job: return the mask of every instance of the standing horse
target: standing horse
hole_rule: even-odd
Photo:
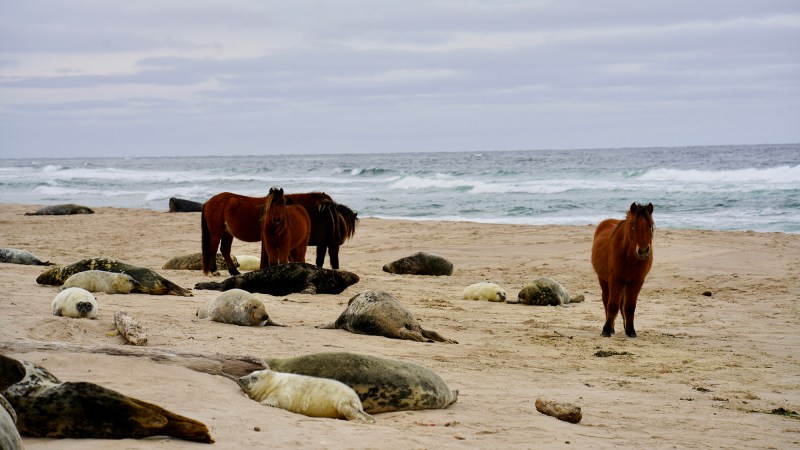
[[[224,192],[211,197],[203,206],[201,217],[201,228],[203,273],[218,275],[215,255],[218,249],[225,259],[230,275],[236,275],[240,273],[234,266],[231,256],[231,247],[234,237],[245,242],[256,242],[261,241],[261,230],[260,221],[264,205],[267,197],[249,197],[228,192]],[[288,202],[301,205],[313,205],[321,202],[332,201],[331,197],[321,191],[310,193],[288,194],[284,196]]]
[[[262,247],[260,268],[291,262],[304,262],[309,239],[311,224],[308,213],[302,205],[288,205],[282,188],[271,188],[265,202],[261,219],[262,231],[261,235]]]
[[[606,219],[599,224],[595,232],[592,249],[592,264],[600,284],[606,319],[601,335],[608,337],[615,333],[614,324],[618,311],[622,312],[625,330],[627,337],[636,337],[634,326],[634,314],[639,293],[653,262],[652,240],[654,229],[652,216],[653,206],[651,202],[645,206],[633,202],[624,220]]]
[[[332,269],[339,269],[339,248],[345,241],[353,236],[358,219],[356,213],[346,206],[332,201],[327,201],[312,205],[307,205],[306,209],[311,219],[311,229],[309,243],[317,248],[316,265],[321,268],[323,267],[326,251],[328,252]]]

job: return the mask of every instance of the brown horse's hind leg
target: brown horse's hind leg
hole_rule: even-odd
[[[330,245],[328,249],[328,253],[330,262],[332,269],[339,269],[339,254],[338,256],[339,249],[339,245]]]
[[[609,315],[610,311],[609,310],[609,284],[606,280],[599,279],[599,282],[601,289],[602,300],[604,307],[606,322],[603,328],[602,336],[609,337],[615,333],[614,326],[615,317],[616,319],[617,310],[613,310],[612,316]],[[619,307],[617,302],[617,309]]]
[[[624,292],[623,302],[621,310],[626,334],[628,337],[635,338],[637,335],[634,328],[634,314],[637,302],[639,291],[640,293],[641,286],[627,286]]]
[[[619,312],[622,293],[619,287],[611,285],[608,290],[608,299],[606,305],[606,320],[602,332],[602,336],[609,337],[615,333],[614,327],[614,323]]]
[[[316,246],[316,267],[322,268],[324,264],[325,254],[328,250],[326,245],[322,244]],[[333,260],[331,259],[332,268],[336,269],[338,267],[333,267]],[[331,256],[332,259],[332,253]]]
[[[234,236],[227,232],[222,235],[221,240],[220,251],[224,258],[229,272],[233,276],[241,274],[236,268],[232,260],[231,256],[231,252],[233,237]],[[216,269],[216,261],[213,263]]]

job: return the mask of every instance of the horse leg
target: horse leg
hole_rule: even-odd
[[[641,284],[627,285],[624,290],[624,295],[621,309],[626,335],[634,339],[637,335],[634,328],[634,314],[639,293],[641,289]]]
[[[316,266],[320,268],[322,268],[324,264],[325,254],[327,250],[327,246],[325,244],[321,244],[316,246]]]
[[[210,273],[210,274],[214,276],[218,276],[219,274],[216,261],[216,253],[219,247],[220,243],[220,239],[214,234],[210,234],[209,239],[209,244],[207,249],[204,245],[203,249],[204,251],[202,257],[204,261],[204,266],[208,269],[206,274]],[[206,252],[205,250],[209,250]]]
[[[233,235],[227,232],[222,235],[221,240],[220,251],[224,258],[228,268],[229,274],[233,276],[241,274],[236,268],[232,260],[231,255],[231,251],[233,239]],[[214,255],[214,266],[216,269],[216,255]]]
[[[339,254],[338,256],[339,249],[338,245],[333,244],[328,247],[329,258],[332,269],[339,269]]]
[[[607,282],[606,287],[603,291],[606,319],[602,332],[602,336],[609,337],[614,334],[615,334],[614,325],[615,320],[620,308],[620,298],[622,293],[619,287],[612,283]]]
[[[601,292],[602,300],[604,307],[605,317],[608,318],[609,289],[609,286],[607,281],[598,278],[599,283],[601,288]],[[606,334],[606,330],[604,326],[602,335],[607,337],[614,333],[613,324],[612,321],[612,326],[609,334]]]

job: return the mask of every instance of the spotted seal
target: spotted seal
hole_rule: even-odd
[[[96,319],[98,312],[98,305],[95,297],[87,290],[77,287],[70,287],[57,294],[52,303],[52,309],[53,315],[74,318],[83,318]]]
[[[203,203],[198,202],[174,197],[169,199],[169,212],[202,212]]]
[[[55,264],[48,261],[42,261],[37,257],[28,251],[12,248],[0,248],[0,262],[25,265],[38,265],[42,266],[47,265],[53,265]]]
[[[478,282],[480,283],[475,283],[468,286],[464,289],[462,295],[463,299],[480,300],[487,300],[493,302],[503,302],[507,300],[507,295],[504,289],[495,283],[485,282]]]
[[[2,394],[8,387],[18,382],[25,376],[21,371],[8,372],[8,376],[0,376],[0,448],[4,450],[23,450],[23,446],[21,437],[16,427],[17,416],[13,407]],[[4,373],[0,370],[0,375]]]
[[[418,252],[414,254],[391,262],[383,266],[383,271],[390,273],[397,274],[427,275],[432,276],[447,276],[452,275],[453,269],[453,264],[442,256],[425,252]]]
[[[202,270],[202,253],[196,253],[173,257],[166,262],[162,267],[162,269],[178,270]],[[224,270],[227,270],[227,265],[223,256],[219,253],[216,254],[216,259],[218,267]],[[234,266],[239,267],[239,263],[236,257],[232,257]]]
[[[266,369],[253,372],[238,379],[238,383],[242,389],[248,396],[264,405],[281,408],[291,412],[297,413],[312,417],[318,417],[344,419],[366,423],[374,423],[375,419],[364,412],[360,399],[353,389],[342,383],[332,379],[278,372]]]
[[[57,205],[52,205],[43,207],[32,213],[25,213],[25,215],[63,215],[86,214],[94,214],[93,210],[85,206],[74,204],[61,204]]]
[[[581,295],[571,298],[567,290],[555,280],[545,277],[538,277],[524,287],[518,294],[517,299],[508,299],[507,303],[520,303],[541,306],[566,306],[571,303],[575,303],[583,301],[584,297]]]
[[[108,439],[143,438],[154,436],[169,436],[196,442],[213,443],[207,427],[201,422],[175,414],[156,405],[145,402],[89,382],[62,382],[45,368],[30,362],[17,360],[0,355],[0,381],[18,379],[2,392],[17,414],[17,427],[21,435],[46,438]]]
[[[334,379],[348,385],[359,395],[364,411],[370,414],[408,410],[441,409],[446,408],[457,401],[458,390],[450,388],[442,378],[432,370],[416,363],[368,355],[345,352],[332,352],[311,354],[288,358],[265,358],[264,362],[273,371],[283,372]]]
[[[40,274],[35,281],[39,284],[60,286],[71,276],[82,271],[93,270],[100,270],[128,274],[141,284],[131,292],[155,295],[170,295],[189,296],[193,295],[190,290],[185,289],[166,279],[151,269],[131,265],[121,261],[107,258],[92,258],[82,260],[72,264],[54,267]]]
[[[264,304],[252,294],[246,291],[239,289],[231,289],[220,294],[216,297],[208,301],[206,305],[198,309],[196,314],[199,319],[206,319],[222,323],[244,326],[264,326],[268,325],[279,326],[285,326],[285,325],[275,322],[268,316]]]
[[[205,282],[196,284],[194,289],[218,290],[222,291],[237,288],[253,293],[262,293],[275,296],[281,296],[296,293],[321,294],[338,294],[344,291],[349,286],[358,282],[359,278],[356,274],[342,270],[325,269],[306,263],[293,262],[272,266],[227,278],[221,282]]]
[[[316,326],[317,328],[328,329],[343,329],[350,332],[360,334],[379,335],[396,339],[404,339],[422,342],[434,342],[457,343],[457,341],[445,338],[434,331],[426,330],[421,327],[415,317],[390,293],[383,291],[364,291],[351,298],[346,308],[332,324]]]
[[[86,270],[88,271],[79,272],[69,277],[59,289],[62,290],[72,287],[79,287],[90,292],[103,292],[107,294],[127,294],[135,290],[142,288],[140,283],[129,275],[124,273],[109,272],[100,270]]]

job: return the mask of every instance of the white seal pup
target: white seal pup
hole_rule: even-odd
[[[103,292],[107,294],[127,294],[138,289],[142,288],[141,284],[129,275],[122,273],[110,272],[99,270],[88,270],[71,275],[60,288],[62,290],[72,287],[78,287],[86,290],[90,292]]]
[[[251,271],[260,269],[260,257],[253,256],[249,255],[236,255],[235,258],[239,263],[239,269],[244,270]]]
[[[97,319],[98,305],[94,296],[86,290],[78,287],[71,287],[60,292],[53,300],[52,305],[53,315],[75,318],[82,318]]]
[[[250,398],[259,402],[264,405],[281,408],[291,412],[302,414],[310,417],[343,418],[364,423],[374,423],[375,419],[363,411],[362,403],[354,390],[345,384],[335,380],[288,373],[276,372],[267,369],[254,372],[238,379],[238,383],[242,389]]]
[[[506,301],[507,295],[504,289],[495,283],[485,282],[481,282],[468,285],[463,292],[463,299],[480,300],[485,300],[493,302],[502,302]]]
[[[198,309],[196,315],[201,319],[206,319],[222,323],[239,325],[244,326],[264,326],[268,325],[279,326],[285,326],[285,325],[275,322],[268,316],[264,304],[252,294],[246,291],[239,289],[231,289],[220,294],[216,297],[208,301],[206,305]]]

